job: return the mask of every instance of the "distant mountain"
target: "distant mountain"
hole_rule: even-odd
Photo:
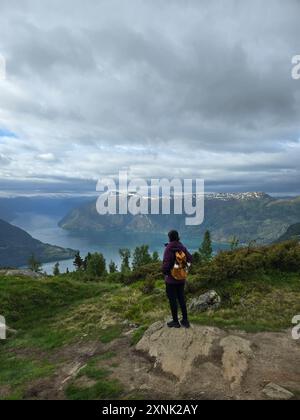
[[[294,239],[300,241],[300,223],[296,223],[296,224],[291,225],[283,235],[279,237],[277,241],[275,242],[281,242]]]
[[[29,258],[33,253],[40,262],[49,262],[72,258],[75,254],[76,251],[70,249],[66,249],[56,246],[45,244],[33,238],[25,231],[2,220],[0,220],[0,267],[18,267],[27,264]]]
[[[90,202],[92,199],[85,196],[72,196],[60,194],[53,195],[37,196],[0,197],[0,219],[11,222],[21,213],[30,213],[48,215],[52,217],[54,216],[60,218],[64,216],[69,211],[85,202]]]
[[[97,213],[95,201],[88,203],[69,212],[65,218],[60,221],[59,226],[69,231],[91,235],[100,232],[108,232],[119,231],[164,233],[171,229],[177,228],[181,233],[201,236],[207,228],[212,232],[213,240],[217,242],[228,242],[233,236],[237,236],[241,242],[245,243],[255,239],[260,243],[272,242],[280,237],[290,225],[300,221],[300,198],[276,199],[264,193],[250,192],[252,193],[230,193],[208,194],[205,201],[205,221],[201,226],[193,227],[185,227],[185,215],[141,215],[135,216],[129,215],[108,215],[102,216]]]

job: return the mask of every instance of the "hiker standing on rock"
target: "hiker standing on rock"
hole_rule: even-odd
[[[188,268],[192,261],[192,257],[184,245],[180,241],[179,235],[177,231],[173,230],[168,233],[169,242],[166,246],[163,259],[162,271],[165,276],[166,288],[167,297],[168,297],[172,314],[173,320],[167,323],[169,328],[180,328],[181,325],[186,328],[190,328],[190,322],[189,324],[184,291]],[[179,323],[178,316],[178,301],[180,306],[182,314],[182,319]]]

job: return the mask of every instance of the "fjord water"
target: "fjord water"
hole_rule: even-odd
[[[73,234],[62,229],[58,225],[60,217],[34,213],[21,213],[14,219],[12,223],[26,231],[35,238],[45,243],[73,249],[79,250],[83,257],[89,252],[102,252],[108,264],[112,260],[120,267],[120,263],[119,248],[128,248],[132,250],[137,246],[144,244],[149,245],[151,252],[157,251],[161,257],[164,250],[164,245],[167,241],[166,234],[132,233],[110,232],[102,232],[94,235],[82,236]],[[191,251],[197,250],[201,242],[202,238],[191,238],[183,236],[182,240]],[[73,260],[59,261],[61,272],[70,271],[74,271]],[[52,274],[55,262],[43,264],[43,270],[48,274]],[[214,250],[226,248],[226,245],[218,244],[214,244]]]

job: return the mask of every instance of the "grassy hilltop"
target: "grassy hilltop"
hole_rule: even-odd
[[[7,341],[0,341],[0,399],[49,398],[54,397],[74,399],[138,398],[143,396],[134,394],[113,374],[118,365],[118,346],[112,344],[121,337],[130,337],[130,345],[134,345],[142,336],[146,328],[155,321],[165,319],[169,314],[159,262],[148,264],[126,273],[103,274],[100,278],[92,278],[80,272],[38,279],[15,277],[0,277],[0,314],[5,316],[10,329]],[[293,316],[300,313],[300,245],[296,240],[264,247],[249,247],[220,253],[211,261],[195,265],[189,279],[187,290],[188,299],[214,288],[222,297],[222,305],[216,312],[190,315],[193,323],[218,326],[227,329],[240,329],[253,332],[264,331],[280,331],[290,327]],[[83,367],[77,370],[73,360],[85,361]],[[68,368],[71,373],[63,382],[60,375]],[[96,355],[90,348],[97,348]]]

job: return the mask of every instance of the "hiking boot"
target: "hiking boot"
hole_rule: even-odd
[[[168,322],[167,325],[169,328],[180,328],[180,323],[177,321],[173,321],[175,320]]]
[[[182,327],[186,328],[190,328],[190,324],[188,320],[186,320],[182,319],[180,322]]]

